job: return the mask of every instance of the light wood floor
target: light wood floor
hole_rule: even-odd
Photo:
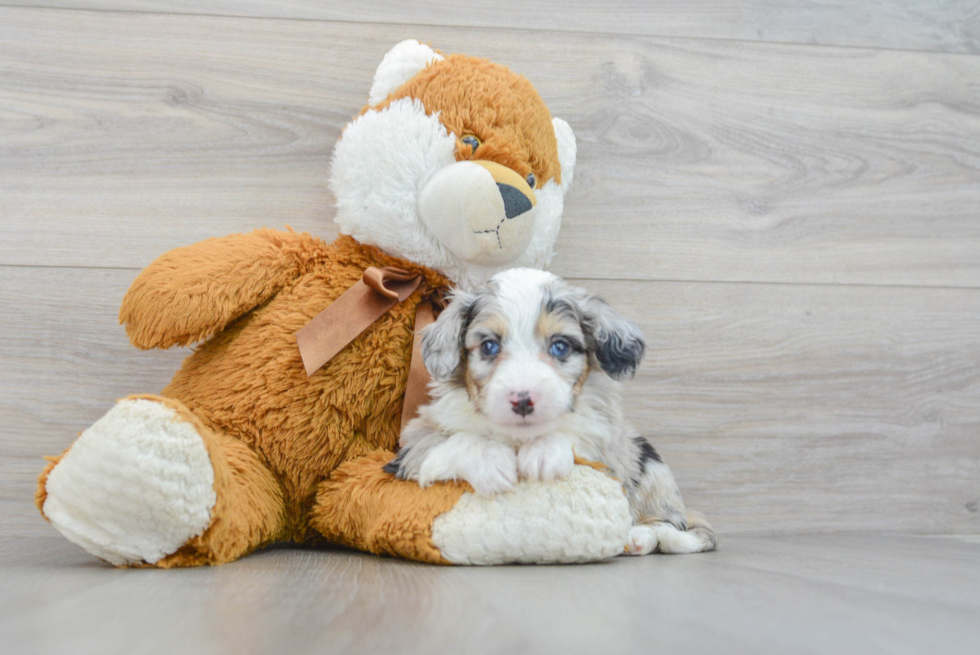
[[[5,653],[143,654],[254,653],[470,653],[474,655],[536,653],[721,653],[727,655],[830,653],[835,655],[926,654],[975,655],[980,638],[980,538],[962,537],[867,535],[731,536],[719,552],[696,556],[629,557],[587,566],[471,568],[435,567],[347,552],[272,550],[218,568],[189,570],[115,570],[61,540],[47,537],[0,538],[0,642]]]
[[[960,652],[980,651],[980,590],[976,538],[935,535],[980,535],[980,4],[974,0],[686,0],[436,2],[273,0],[0,0],[0,535],[0,649],[8,636],[26,652],[56,650],[71,636],[78,652],[179,650],[215,652],[322,649],[324,638],[342,649],[518,651],[535,647],[594,652],[607,643],[651,651],[654,643],[732,652]],[[115,319],[121,296],[139,269],[167,249],[220,234],[287,225],[328,238],[335,236],[327,175],[331,150],[343,126],[365,103],[374,68],[391,45],[407,37],[494,59],[526,75],[578,135],[579,159],[553,269],[599,292],[643,327],[651,347],[648,359],[627,392],[630,418],[645,429],[674,469],[689,505],[708,514],[723,536],[723,552],[705,557],[625,560],[597,567],[473,571],[434,569],[351,554],[273,551],[216,571],[128,573],[106,569],[58,538],[33,508],[32,493],[42,455],[60,452],[120,396],[162,388],[188,351],[137,352]],[[146,640],[155,624],[172,642]]]

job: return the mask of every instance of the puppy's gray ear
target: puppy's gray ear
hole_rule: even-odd
[[[436,380],[448,380],[459,366],[463,345],[464,332],[476,298],[469,293],[458,291],[453,294],[452,301],[434,323],[425,328],[422,340],[422,359],[431,376]]]
[[[641,332],[638,327],[614,310],[605,301],[591,296],[586,303],[584,325],[589,346],[603,371],[614,379],[620,380],[634,375],[644,355],[645,343]]]

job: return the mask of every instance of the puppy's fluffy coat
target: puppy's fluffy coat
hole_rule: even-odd
[[[625,486],[634,523],[626,553],[697,552],[715,549],[717,539],[709,524],[697,515],[687,513],[671,472],[648,441],[623,420],[619,380],[633,375],[646,349],[639,329],[586,290],[570,286],[554,274],[532,269],[512,269],[495,275],[487,286],[473,292],[460,291],[423,337],[423,359],[432,376],[432,401],[404,428],[399,455],[385,469],[401,478],[415,480],[424,487],[441,480],[466,480],[480,494],[491,495],[509,490],[519,479],[550,480],[567,475],[576,456],[605,464]]]

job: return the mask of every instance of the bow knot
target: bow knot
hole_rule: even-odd
[[[395,267],[368,267],[360,279],[298,332],[296,338],[307,376],[311,376],[379,318],[396,305],[408,299],[423,283],[423,276]],[[423,288],[424,300],[417,306],[413,342],[413,348],[401,420],[402,428],[415,415],[417,408],[427,400],[428,373],[421,358],[421,330],[435,320],[435,309],[441,310],[446,304],[444,288],[430,288],[427,283]]]
[[[421,274],[413,274],[398,267],[386,267],[380,268],[371,266],[366,269],[362,277],[364,284],[376,292],[396,302],[404,302],[420,285],[422,278]]]

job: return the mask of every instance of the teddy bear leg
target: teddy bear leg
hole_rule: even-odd
[[[398,480],[382,469],[395,455],[386,451],[376,451],[342,465],[318,487],[310,517],[310,526],[330,541],[377,554],[387,554],[423,562],[447,564],[452,562],[444,558],[432,539],[432,524],[436,517],[454,507],[460,498],[470,487],[462,483],[439,483],[423,490],[413,481]]]
[[[176,400],[150,395],[121,399],[106,415],[82,433],[69,450],[51,461],[40,477],[36,500],[41,513],[68,539],[93,554],[115,565],[152,565],[162,567],[216,564],[230,561],[279,536],[284,526],[284,505],[278,481],[243,442],[207,428],[190,410]]]

